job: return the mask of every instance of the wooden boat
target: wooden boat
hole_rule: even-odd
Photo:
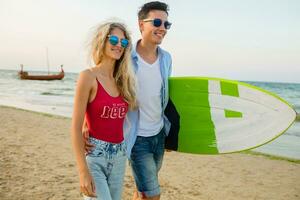
[[[24,71],[23,70],[23,65],[21,65],[21,69],[18,73],[19,77],[21,78],[19,79],[34,80],[60,80],[64,78],[64,74],[63,65],[61,65],[61,72],[57,74],[38,75],[29,75],[28,72]]]
[[[64,74],[63,65],[61,65],[61,72],[57,74],[50,74],[49,69],[49,62],[48,53],[48,49],[46,46],[46,58],[48,70],[48,74],[46,75],[29,75],[28,72],[24,71],[23,70],[23,64],[21,64],[21,69],[18,73],[20,79],[33,80],[60,80],[64,78]]]

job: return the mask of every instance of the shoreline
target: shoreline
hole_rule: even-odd
[[[6,108],[18,110],[27,112],[32,113],[38,114],[44,116],[56,118],[69,119],[71,120],[72,118],[70,117],[59,115],[54,114],[50,113],[49,113],[38,111],[31,110],[22,108],[14,107],[15,106],[0,105],[0,109],[2,108]]]
[[[281,156],[273,155],[260,152],[248,150],[249,151],[244,151],[239,153],[253,155],[258,156],[262,156],[269,159],[274,160],[283,160],[288,162],[297,163],[295,164],[300,164],[300,159],[294,159]]]
[[[284,160],[290,162],[296,163],[298,164],[300,163],[300,159],[296,159],[282,156],[278,155],[269,154],[255,151],[251,150],[246,150],[234,153],[234,154],[238,153],[254,155],[258,155],[263,156],[270,159],[280,160]],[[47,113],[39,111],[35,111],[27,109],[20,108],[12,106],[0,105],[0,109],[3,108],[8,108],[12,109],[19,110],[32,113],[39,114],[43,116],[45,116],[54,118],[69,119],[71,120],[73,118],[49,113]],[[298,114],[294,123],[298,120],[300,120],[300,114]],[[224,154],[219,154],[222,155]]]
[[[36,200],[41,199],[57,200],[64,199],[82,199],[79,192],[79,181],[75,159],[71,145],[70,134],[71,118],[57,116],[4,106],[0,106],[0,119],[2,123],[0,127],[0,199],[6,200],[11,199],[25,200],[30,199]],[[189,200],[208,199],[219,200],[228,199],[232,200],[249,199],[272,199],[279,200],[284,199],[297,200],[300,196],[300,164],[283,160],[272,159],[259,155],[251,155],[244,153],[240,153],[217,155],[199,155],[175,152],[166,152],[159,176],[162,194],[162,200],[172,199],[177,200]],[[130,167],[127,163],[123,187],[123,200],[131,200],[135,185]]]

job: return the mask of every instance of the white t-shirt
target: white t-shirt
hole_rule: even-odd
[[[141,56],[137,54],[138,58],[137,65],[138,63],[137,80],[138,81],[137,88],[137,98],[139,109],[140,116],[138,130],[136,135],[141,136],[148,137],[153,136],[159,133],[163,126],[162,110],[161,99],[162,77],[161,76],[159,58],[152,64],[147,63]]]

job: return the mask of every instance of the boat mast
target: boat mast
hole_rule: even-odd
[[[47,61],[46,59],[47,62],[48,74],[50,74],[49,69],[49,64],[48,51],[48,47],[46,47],[46,57]]]

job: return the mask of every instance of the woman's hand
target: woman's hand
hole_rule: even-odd
[[[93,179],[89,172],[84,172],[80,174],[80,190],[85,196],[92,197],[97,197],[96,194],[95,189],[96,191],[95,186],[95,184]]]

